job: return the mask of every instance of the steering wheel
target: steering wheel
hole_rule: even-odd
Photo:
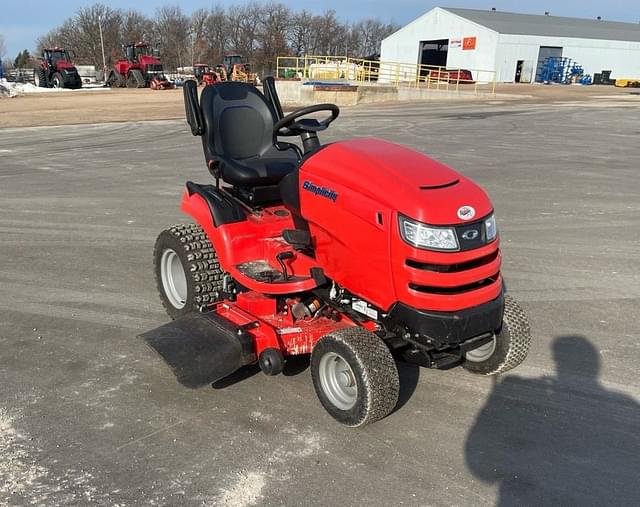
[[[340,109],[337,105],[325,103],[326,104],[319,104],[299,109],[289,114],[280,120],[275,124],[273,129],[274,137],[281,136],[286,137],[300,135],[306,132],[319,132],[327,129],[330,124],[339,116]],[[327,111],[332,113],[324,119],[320,121],[313,119],[300,118],[313,113],[321,111]]]

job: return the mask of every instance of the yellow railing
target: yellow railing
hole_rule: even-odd
[[[303,57],[277,57],[277,77],[281,79],[299,79],[325,81],[344,81],[376,84],[399,87],[416,87],[449,91],[473,90],[477,93],[481,88],[495,94],[496,80],[496,71],[476,69],[454,69],[438,66],[382,61],[376,61],[340,56],[305,56]]]

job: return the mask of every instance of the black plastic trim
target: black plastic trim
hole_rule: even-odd
[[[299,215],[301,206],[300,203],[300,193],[299,174],[299,170],[297,169],[283,177],[283,178],[279,184],[280,195],[283,202],[287,208],[294,213]]]
[[[466,262],[454,264],[438,264],[426,263],[411,259],[406,259],[405,263],[407,267],[427,271],[442,273],[455,273],[477,268],[492,262],[498,257],[499,250],[495,250],[495,251],[487,255]]]
[[[388,319],[393,323],[407,328],[412,335],[412,339],[426,346],[434,346],[439,349],[451,346],[456,346],[469,339],[488,333],[493,333],[501,328],[504,305],[504,297],[502,293],[498,298],[487,303],[455,312],[436,312],[416,309],[403,303],[395,303],[388,315]]]
[[[224,193],[212,185],[202,185],[189,181],[185,185],[190,196],[195,193],[201,196],[207,201],[213,220],[215,227],[227,224],[241,222],[247,219],[246,215],[242,207],[237,203],[223,194]]]
[[[408,287],[412,290],[423,293],[445,295],[456,294],[460,294],[488,286],[496,282],[498,278],[498,272],[495,275],[473,283],[460,286],[449,287],[431,286],[420,285],[413,283],[409,283]]]
[[[193,136],[202,136],[205,132],[204,120],[198,97],[197,86],[197,82],[193,80],[187,80],[183,86],[183,92],[186,116],[187,121],[190,127]]]

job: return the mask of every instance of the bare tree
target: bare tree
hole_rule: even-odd
[[[379,54],[382,40],[399,28],[399,27],[393,24],[385,24],[376,19],[366,19],[357,23],[351,27],[351,31],[357,36],[358,44],[357,51],[359,56],[363,57],[376,56]]]
[[[3,34],[0,34],[0,59],[3,58],[6,52],[6,46],[5,39]]]
[[[303,11],[293,15],[291,20],[290,27],[287,33],[287,41],[294,56],[302,56],[310,53],[314,34],[314,15],[304,9]]]
[[[260,22],[261,10],[260,6],[256,2],[252,2],[243,6],[235,6],[228,9],[227,18],[229,33],[229,50],[245,56],[252,59],[257,48],[257,38],[258,26]]]
[[[224,54],[228,47],[229,43],[228,27],[229,25],[225,10],[219,5],[212,8],[209,12],[205,25],[205,37],[208,50],[208,57],[212,60],[214,64],[222,62]]]
[[[208,51],[207,43],[206,39],[207,21],[209,17],[209,10],[202,8],[192,12],[190,23],[190,59],[191,65],[199,62],[205,58]]]
[[[189,53],[187,49],[190,45],[189,35],[190,33],[190,19],[186,16],[178,5],[161,7],[156,13],[154,29],[156,44],[160,48],[165,68],[172,69],[183,66],[188,62]]]
[[[291,26],[292,16],[291,10],[286,6],[280,3],[269,3],[262,8],[258,27],[256,43],[260,49],[259,54],[263,74],[270,74],[275,70],[276,66],[277,57],[288,54],[288,49],[286,39],[287,32]]]
[[[122,20],[120,40],[121,44],[126,44],[138,42],[151,42],[153,35],[154,25],[152,20],[146,16],[134,10],[129,10],[121,15]]]

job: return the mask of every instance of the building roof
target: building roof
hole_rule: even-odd
[[[447,11],[495,31],[499,33],[508,34],[596,39],[640,42],[640,23],[628,23],[579,18],[560,17],[556,16],[522,14],[505,12],[455,8],[442,8]]]

